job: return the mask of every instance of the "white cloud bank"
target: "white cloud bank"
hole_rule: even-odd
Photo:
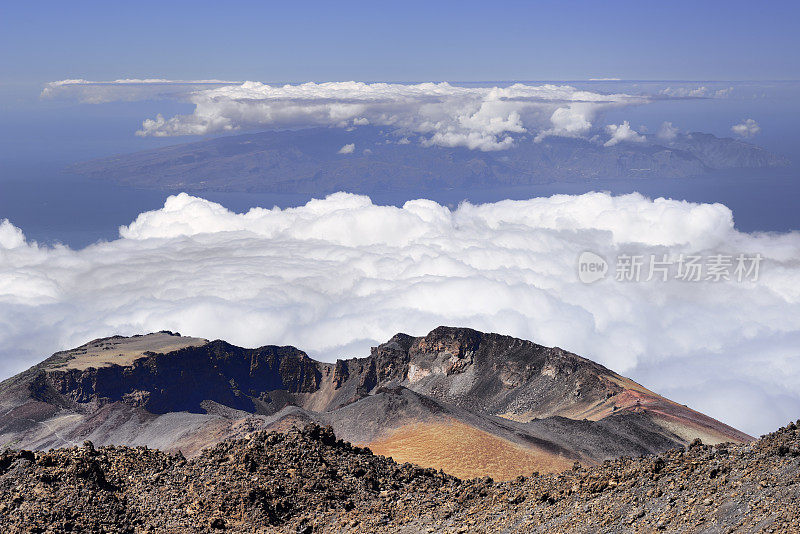
[[[121,79],[109,81],[96,81],[81,79],[68,79],[46,83],[41,94],[41,98],[73,100],[84,103],[99,104],[120,101],[160,100],[187,100],[191,93],[209,88],[240,83],[215,79],[203,80],[174,80],[155,78],[148,79]]]
[[[730,96],[733,91],[733,87],[722,88],[715,90],[702,86],[694,88],[683,86],[684,87],[679,86],[675,87],[668,87],[659,91],[659,94],[665,96],[673,98],[725,98]]]
[[[660,127],[656,135],[657,139],[663,142],[669,143],[675,140],[680,132],[679,128],[675,127],[671,122],[664,121]]]
[[[623,94],[602,94],[565,85],[538,85],[514,84],[507,87],[465,87],[442,83],[401,84],[346,82],[309,83],[277,86],[254,82],[228,84],[214,80],[170,82],[166,80],[124,80],[113,82],[92,82],[84,80],[66,80],[47,84],[42,96],[76,98],[84,102],[100,103],[114,100],[114,91],[119,91],[119,99],[171,97],[195,104],[193,113],[165,118],[161,115],[145,120],[136,135],[147,136],[202,135],[251,128],[293,128],[319,126],[344,127],[371,125],[385,128],[400,138],[416,136],[423,145],[467,148],[475,150],[502,150],[514,145],[515,137],[530,133],[537,141],[549,136],[583,136],[589,132],[598,113],[608,108],[647,102],[648,97]]]
[[[606,126],[606,130],[611,136],[609,140],[604,143],[604,146],[608,147],[613,146],[622,142],[631,142],[642,143],[646,141],[646,138],[630,127],[629,121],[625,121],[619,125],[610,125]]]
[[[616,197],[599,193],[461,206],[454,211],[428,200],[409,201],[401,208],[375,205],[366,197],[340,193],[294,209],[254,209],[239,215],[211,202],[183,194],[168,198],[163,209],[144,213],[120,231],[120,239],[74,251],[65,247],[45,248],[26,242],[21,231],[8,222],[0,223],[0,376],[9,376],[59,349],[76,346],[95,337],[170,329],[191,335],[225,339],[240,345],[291,344],[328,359],[366,354],[368,346],[384,341],[399,330],[420,336],[439,324],[466,326],[509,334],[575,351],[640,380],[652,388],[752,433],[764,432],[797,417],[800,401],[800,234],[752,235],[735,231],[730,210],[726,206],[646,199],[637,194]],[[584,286],[575,274],[577,257],[588,249],[612,261],[618,254],[761,253],[764,257],[758,282],[618,282],[610,278]]]
[[[484,150],[500,150],[514,145],[513,135],[532,131],[540,138],[547,135],[580,135],[588,131],[595,116],[601,109],[645,101],[642,97],[620,94],[605,95],[576,89],[570,86],[514,84],[508,87],[462,87],[444,83],[401,84],[345,82],[309,83],[297,85],[272,86],[255,82],[194,92],[189,99],[197,106],[192,114],[146,120],[138,134],[155,136],[196,135],[254,127],[350,126],[364,124],[388,127],[399,134],[416,134],[421,136],[423,144]]]
[[[744,138],[749,138],[754,136],[760,132],[761,128],[755,120],[751,119],[747,119],[740,123],[732,126],[731,131],[737,135]]]

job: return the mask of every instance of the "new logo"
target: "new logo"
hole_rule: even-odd
[[[588,284],[592,283],[604,278],[608,271],[608,264],[604,258],[590,251],[585,251],[578,257],[578,276],[581,282]]]

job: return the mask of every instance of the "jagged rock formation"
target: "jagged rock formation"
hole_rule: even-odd
[[[369,357],[340,360],[333,364],[317,362],[295,347],[240,348],[224,342],[183,337],[167,332],[129,338],[118,337],[96,340],[74,350],[58,353],[33,368],[0,384],[0,446],[41,449],[77,444],[88,438],[98,444],[145,445],[192,456],[204,447],[260,429],[279,429],[310,421],[331,425],[340,437],[398,459],[443,469],[457,476],[490,475],[504,480],[529,471],[559,471],[578,461],[589,465],[625,455],[634,456],[660,452],[701,437],[706,443],[744,442],[752,438],[715,420],[662,397],[596,363],[557,348],[547,348],[528,341],[461,328],[439,327],[423,338],[399,334],[371,351]]]
[[[517,532],[521,533],[624,532],[796,532],[800,514],[800,434],[795,423],[750,444],[707,446],[698,441],[655,457],[624,458],[587,469],[578,464],[559,474],[530,473],[499,484],[488,478],[462,480],[432,469],[398,463],[337,439],[331,430],[314,425],[284,433],[257,432],[244,439],[223,441],[192,459],[144,448],[82,446],[45,452],[7,451],[0,454],[0,529],[4,532],[295,532],[299,533],[330,532],[368,533],[379,532]]]
[[[549,137],[537,144],[530,139],[520,140],[514,148],[496,152],[480,152],[464,148],[424,147],[416,143],[405,144],[387,143],[387,137],[379,128],[361,127],[349,132],[341,129],[315,128],[290,131],[271,131],[224,137],[95,160],[72,166],[72,171],[106,181],[176,191],[245,191],[320,195],[343,190],[355,193],[371,193],[387,191],[418,191],[525,185],[565,181],[631,178],[672,178],[696,176],[718,169],[779,167],[788,165],[787,159],[743,141],[700,133],[682,134],[666,144],[652,135],[643,143],[622,143],[610,147],[584,139]],[[354,143],[359,150],[347,155],[336,154],[340,146]]]

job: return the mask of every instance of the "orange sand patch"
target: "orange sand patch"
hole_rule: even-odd
[[[408,462],[445,471],[460,478],[469,478],[489,476],[496,480],[509,480],[521,475],[528,476],[533,472],[559,472],[570,468],[575,461],[537,448],[528,448],[451,419],[443,422],[417,423],[406,425],[368,444],[373,453],[391,457],[399,463]]]

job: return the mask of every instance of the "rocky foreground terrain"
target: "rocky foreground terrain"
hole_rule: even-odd
[[[6,451],[0,455],[0,532],[573,532],[797,532],[800,521],[800,431],[794,423],[750,444],[706,446],[698,442],[654,456],[620,459],[587,469],[578,464],[559,474],[521,476],[509,482],[496,483],[489,478],[462,480],[433,469],[398,463],[337,439],[331,429],[312,424],[282,433],[260,431],[242,439],[226,440],[190,459],[146,448],[81,446],[44,452]]]
[[[97,339],[73,350],[57,353],[29,370],[0,383],[0,448],[43,450],[76,445],[88,439],[98,445],[146,446],[191,457],[226,439],[241,437],[258,430],[279,430],[312,422],[332,427],[340,438],[404,462],[435,468],[463,478],[488,476],[508,481],[523,473],[564,471],[574,464],[597,465],[608,459],[657,453],[701,439],[704,443],[745,442],[753,438],[714,419],[661,396],[603,366],[562,349],[545,347],[525,340],[463,328],[439,327],[422,337],[397,334],[364,357],[341,359],[334,363],[318,362],[295,347],[266,346],[252,349],[164,332],[140,336]]]

